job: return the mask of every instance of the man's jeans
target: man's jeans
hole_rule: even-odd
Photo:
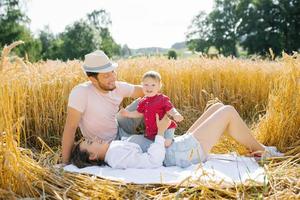
[[[121,116],[118,113],[117,118],[118,126],[118,134],[116,139],[119,140],[126,140],[137,144],[142,148],[143,152],[146,152],[150,145],[150,144],[154,142],[150,140],[146,138],[145,138],[143,134],[138,134],[137,128],[142,124],[144,123],[143,117],[141,118],[129,118]],[[135,111],[137,108],[137,104],[138,106],[139,99],[138,99],[129,104],[125,109],[129,111]]]

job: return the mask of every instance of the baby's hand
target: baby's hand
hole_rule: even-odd
[[[180,114],[175,114],[173,117],[173,118],[176,122],[180,122],[184,119],[182,115]]]
[[[164,142],[166,149],[167,147],[168,149],[169,145],[170,147],[173,141],[172,139],[165,139],[165,144]]]
[[[128,111],[123,108],[121,108],[119,112],[120,115],[124,117],[127,117],[129,115],[129,111]]]

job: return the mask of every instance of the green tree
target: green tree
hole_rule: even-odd
[[[239,0],[215,0],[215,5],[213,11],[209,15],[209,22],[211,25],[211,41],[213,45],[217,48],[219,52],[226,56],[231,55],[237,56],[237,52],[236,45],[238,40],[236,32],[236,27],[238,23],[238,19],[236,13],[236,8]]]
[[[293,51],[299,51],[300,49],[300,0],[290,0],[288,1],[284,0],[280,0],[278,1],[278,5],[280,12],[280,29],[283,35],[283,42],[284,50],[289,53]]]
[[[40,55],[41,47],[40,42],[33,37],[30,31],[27,27],[29,22],[30,22],[29,18],[25,15],[23,11],[19,0],[0,0],[0,48],[11,43],[18,40],[22,40],[26,43],[13,50],[16,53],[21,56],[27,56],[31,61],[35,61],[40,59]]]
[[[87,13],[88,22],[96,28],[96,29],[101,30],[102,28],[106,28],[110,26],[112,23],[110,16],[104,9],[99,9],[101,10],[95,10],[88,14]]]
[[[133,55],[132,54],[131,50],[130,49],[126,43],[125,46],[124,44],[121,50],[121,56],[126,57]]]
[[[102,28],[100,34],[101,39],[101,43],[100,48],[110,57],[112,57],[114,55],[120,55],[121,53],[121,49],[120,45],[117,44],[114,40],[110,34],[109,30],[106,28]]]
[[[64,59],[68,57],[65,55],[64,46],[64,41],[59,37],[57,38],[55,38],[52,42],[51,40],[51,44],[49,48],[49,51],[47,51],[47,56],[44,57],[44,59],[46,58],[54,60],[57,59]]]
[[[50,58],[49,57],[50,55],[52,50],[52,46],[54,43],[55,37],[53,33],[51,33],[49,26],[45,26],[43,31],[42,29],[39,33],[39,37],[41,44],[41,55],[42,59]]]
[[[300,0],[293,0],[289,1],[281,0],[240,0],[237,14],[241,20],[241,22],[238,28],[238,33],[241,40],[241,45],[248,50],[251,54],[255,53],[263,55],[267,54],[270,47],[276,55],[280,55],[283,50],[289,53],[293,51],[299,50],[300,46],[300,6]]]
[[[86,22],[82,20],[81,20],[69,26],[67,26],[65,32],[62,33],[59,37],[63,42],[61,47],[64,53],[61,58],[61,59],[65,60],[68,59],[83,59],[84,55],[92,51],[100,48],[101,41],[100,40],[99,36],[97,35],[97,31]]]
[[[24,31],[20,37],[20,40],[24,41],[24,44],[19,46],[19,47],[14,50],[18,56],[29,58],[27,59],[32,62],[33,62],[37,61],[41,59],[41,43],[39,39],[35,39],[29,30],[25,31]]]
[[[175,59],[176,61],[177,58],[177,54],[175,50],[169,50],[168,53],[168,59]]]
[[[121,46],[116,43],[111,35],[109,30],[109,26],[111,26],[112,22],[110,16],[105,10],[101,9],[99,10],[95,10],[89,14],[87,15],[88,21],[88,22],[92,27],[96,29],[101,39],[101,43],[100,47],[110,58],[114,55],[120,55],[121,53]]]
[[[238,16],[240,16],[241,22],[238,27],[238,33],[241,40],[241,45],[248,50],[251,55],[255,53],[259,54],[264,55],[269,52],[269,48],[273,49],[274,53],[278,54],[283,48],[282,39],[280,31],[278,28],[278,23],[280,19],[279,9],[273,4],[272,0],[262,0],[258,1],[248,0],[241,0],[240,4],[238,7]]]
[[[192,24],[194,31],[190,31],[187,37],[189,48],[195,50],[206,51],[207,46],[215,46],[219,52],[225,55],[237,55],[237,50],[236,46],[240,45],[250,54],[255,54],[266,55],[269,51],[270,47],[276,55],[280,55],[283,50],[289,53],[300,50],[300,0],[292,0],[288,1],[284,0],[215,0],[215,5],[212,12],[207,15],[201,13],[193,19]]]
[[[71,59],[83,59],[84,55],[88,53],[97,49],[100,49],[107,53],[108,56],[119,55],[122,48],[115,42],[110,33],[108,28],[111,24],[110,15],[104,10],[96,10],[89,14],[88,14],[86,19],[81,19],[66,27],[65,31],[56,36],[51,33],[47,27],[42,31],[40,32],[39,37],[41,41],[42,47],[42,51],[43,59],[60,59],[64,60]]]
[[[188,28],[188,31],[186,35],[187,45],[190,50],[195,51],[208,53],[208,50],[211,45],[211,25],[208,20],[207,15],[204,11],[201,11],[198,15],[194,17],[191,24]]]
[[[0,28],[1,26],[0,33],[0,45],[2,46],[7,45],[21,38],[19,37],[26,32],[24,25],[28,23],[30,21],[29,20],[22,11],[21,8],[20,4],[18,0],[0,0]]]
[[[45,29],[39,32],[39,40],[40,38],[42,48],[41,49],[41,55],[42,59],[46,60],[47,59],[54,59],[52,60],[59,59],[64,59],[68,56],[66,56],[63,47],[64,49],[64,42],[60,37],[53,34],[50,30],[48,26],[47,26],[43,28]]]
[[[237,50],[236,46],[238,39],[236,32],[236,28],[239,21],[236,14],[236,10],[239,0],[215,0],[215,4],[212,12],[207,15],[205,12],[200,12],[193,20],[188,32],[187,37],[189,49],[203,52],[207,53],[210,46],[214,46],[221,53],[226,56],[231,55],[237,56]]]

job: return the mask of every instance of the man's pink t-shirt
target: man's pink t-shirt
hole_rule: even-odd
[[[144,97],[140,100],[138,104],[137,109],[138,112],[143,114],[144,116],[144,121],[146,128],[145,133],[145,137],[151,140],[155,140],[154,139],[157,134],[158,129],[156,123],[156,114],[160,115],[159,116],[159,119],[162,119],[165,114],[173,108],[173,106],[169,99],[170,98],[165,95],[161,94],[157,94],[157,95],[150,97]],[[178,127],[177,126],[177,125],[173,120],[168,128],[169,129]]]
[[[123,82],[116,81],[116,89],[107,93],[101,93],[91,82],[87,82],[80,84],[73,88],[70,94],[69,99],[68,106],[77,110],[82,113],[81,118],[79,125],[81,131],[84,137],[91,140],[97,140],[112,141],[116,137],[118,130],[116,116],[118,112],[120,103],[121,103],[124,97],[130,97],[134,90],[134,85]]]

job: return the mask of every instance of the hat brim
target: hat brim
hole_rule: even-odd
[[[101,73],[105,73],[110,72],[114,70],[118,67],[118,64],[117,63],[113,63],[111,62],[109,66],[104,68],[98,67],[100,68],[96,67],[91,67],[83,66],[84,71],[87,72]]]

